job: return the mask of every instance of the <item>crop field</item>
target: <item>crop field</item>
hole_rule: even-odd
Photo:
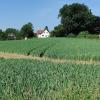
[[[19,59],[12,57],[14,58],[7,59],[4,57],[0,58],[0,100],[100,100],[100,40],[92,39],[67,38],[57,38],[39,39],[33,38],[35,39],[28,40],[4,41],[0,41],[0,54],[4,53],[8,53],[10,57],[10,54],[14,54],[18,57],[19,55],[23,55],[23,57]],[[66,60],[66,63],[61,61]],[[32,59],[36,57],[39,59]],[[88,63],[84,63],[81,61],[84,61]],[[24,59],[24,57],[27,57],[27,59]],[[31,57],[30,60],[28,57]],[[91,63],[87,62],[91,61]],[[44,59],[47,58],[49,59]]]
[[[0,100],[100,100],[100,65],[90,65],[84,64],[86,65],[78,64],[76,65],[72,63],[67,63],[59,64],[53,63],[46,61],[40,61],[20,59],[21,60],[11,59],[0,59]]]
[[[99,61],[100,59],[100,40],[81,39],[71,38],[72,39],[64,38],[50,38],[48,39],[33,39],[25,41],[26,40],[16,41],[4,41],[6,42],[0,41],[0,52],[4,52],[15,53],[29,55],[43,57],[58,58],[62,59],[66,59],[83,60],[94,60]]]

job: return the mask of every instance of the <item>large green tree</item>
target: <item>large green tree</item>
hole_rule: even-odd
[[[7,34],[3,31],[0,29],[0,40],[6,40],[7,38]]]
[[[15,34],[16,38],[17,39],[21,39],[21,35],[19,30],[12,28],[7,28],[5,31],[6,36],[9,36],[7,35],[11,33]]]
[[[74,4],[68,5],[67,4],[62,7],[59,12],[59,17],[61,17],[61,22],[63,25],[64,29],[66,32],[66,34],[73,33],[76,35],[81,31],[87,30],[87,28],[91,27],[91,24],[95,21],[95,17],[93,16],[91,11],[86,5],[77,3],[72,3]]]
[[[7,28],[5,31],[5,33],[12,33],[17,34],[18,32],[18,30],[13,28]]]
[[[94,34],[100,34],[100,17],[99,16],[95,16],[96,19],[94,23],[90,25],[92,26],[88,28],[89,33]]]
[[[22,26],[21,31],[22,36],[25,37],[29,37],[30,38],[34,36],[34,31],[32,23],[31,24],[30,22]]]
[[[62,24],[57,25],[59,26],[54,27],[54,29],[51,33],[51,36],[58,37],[64,37],[66,35],[65,32],[65,31]]]
[[[0,39],[1,41],[3,34],[3,32],[0,28]]]

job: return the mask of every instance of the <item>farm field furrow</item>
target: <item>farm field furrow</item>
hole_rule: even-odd
[[[100,40],[91,39],[93,40],[88,39],[66,38],[55,38],[41,39],[37,39],[35,38],[30,40],[24,41],[26,40],[14,41],[0,41],[0,52],[6,52],[22,54],[35,56],[44,57],[42,56],[47,57],[53,58],[66,59],[87,60],[93,60],[100,61]]]

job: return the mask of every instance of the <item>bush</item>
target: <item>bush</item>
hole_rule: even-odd
[[[77,36],[75,35],[72,33],[71,33],[66,37],[71,38],[75,38]]]
[[[98,39],[99,37],[99,35],[95,34],[91,34],[87,31],[82,31],[82,33],[81,31],[77,37],[80,38],[87,38],[94,39]]]
[[[86,38],[89,33],[87,32],[89,31],[82,31],[82,33],[81,31],[77,37],[82,38]]]
[[[95,39],[99,39],[99,35],[93,34],[95,35],[89,34],[88,34],[86,38]]]

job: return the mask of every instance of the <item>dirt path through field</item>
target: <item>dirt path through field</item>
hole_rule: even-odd
[[[31,59],[41,61],[49,61],[55,63],[69,63],[82,64],[100,64],[100,61],[91,61],[93,60],[88,61],[78,60],[73,60],[61,59],[57,59],[46,57],[44,57],[40,58],[42,57],[37,57],[29,55],[30,56],[20,54],[12,53],[6,53],[0,52],[0,58],[11,59]]]
[[[28,58],[32,59],[32,57],[31,56],[21,55],[23,54],[10,53],[6,53],[0,52],[0,58],[11,58],[20,59],[24,59],[22,58],[26,59],[30,59]]]

